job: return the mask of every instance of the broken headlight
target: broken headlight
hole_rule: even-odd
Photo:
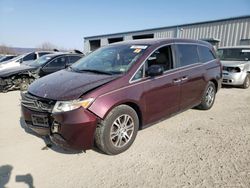
[[[64,112],[71,111],[75,109],[77,109],[81,107],[85,108],[85,109],[89,107],[94,100],[93,98],[90,98],[86,99],[81,99],[69,101],[57,101],[53,109],[52,113]]]

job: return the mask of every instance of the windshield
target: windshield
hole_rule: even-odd
[[[50,60],[52,57],[50,56],[44,55],[46,56],[43,56],[38,59],[34,61],[29,62],[25,62],[24,64],[34,67],[40,67]]]
[[[16,62],[23,58],[24,56],[25,55],[20,55],[7,61],[5,61],[1,64],[6,64],[10,62]]]
[[[131,65],[135,63],[138,58],[140,57],[147,47],[148,46],[142,45],[118,45],[120,46],[114,45],[116,46],[110,46],[101,48],[81,59],[72,65],[71,68],[76,71],[91,71],[97,73],[117,74],[121,74],[126,72],[131,66]]]
[[[230,49],[219,49],[218,51],[218,55],[221,60],[234,61],[246,61],[250,60],[250,49],[245,49],[237,48],[233,49],[234,48]]]

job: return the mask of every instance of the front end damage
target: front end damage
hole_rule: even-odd
[[[29,85],[35,80],[39,78],[39,76],[37,72],[35,71],[28,71],[26,72],[5,77],[0,77],[0,92],[6,92],[16,90],[26,91],[27,90]]]
[[[41,136],[50,136],[51,141],[57,145],[66,148],[76,150],[83,150],[92,149],[94,142],[94,135],[98,118],[92,113],[86,109],[80,108],[68,112],[54,113],[52,112],[56,102],[55,100],[46,99],[35,96],[28,93],[21,93],[22,99],[21,103],[22,115],[25,121],[27,127],[35,132]]]

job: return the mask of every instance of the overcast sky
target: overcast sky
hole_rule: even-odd
[[[83,49],[83,38],[89,36],[112,33],[175,25],[203,21],[246,15],[250,15],[250,0],[136,0],[125,0],[121,1],[117,0],[29,0],[0,0],[0,44],[9,45],[13,47],[36,47],[45,42],[50,42],[59,47]]]

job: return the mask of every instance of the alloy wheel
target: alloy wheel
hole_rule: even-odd
[[[205,98],[206,103],[208,106],[212,105],[215,97],[215,91],[213,87],[211,86],[209,86],[206,93],[206,100]]]
[[[134,122],[131,116],[127,114],[124,114],[116,118],[111,127],[110,134],[110,138],[111,142],[115,147],[119,148],[123,147],[127,144],[128,144],[131,139],[133,135],[134,129]]]

